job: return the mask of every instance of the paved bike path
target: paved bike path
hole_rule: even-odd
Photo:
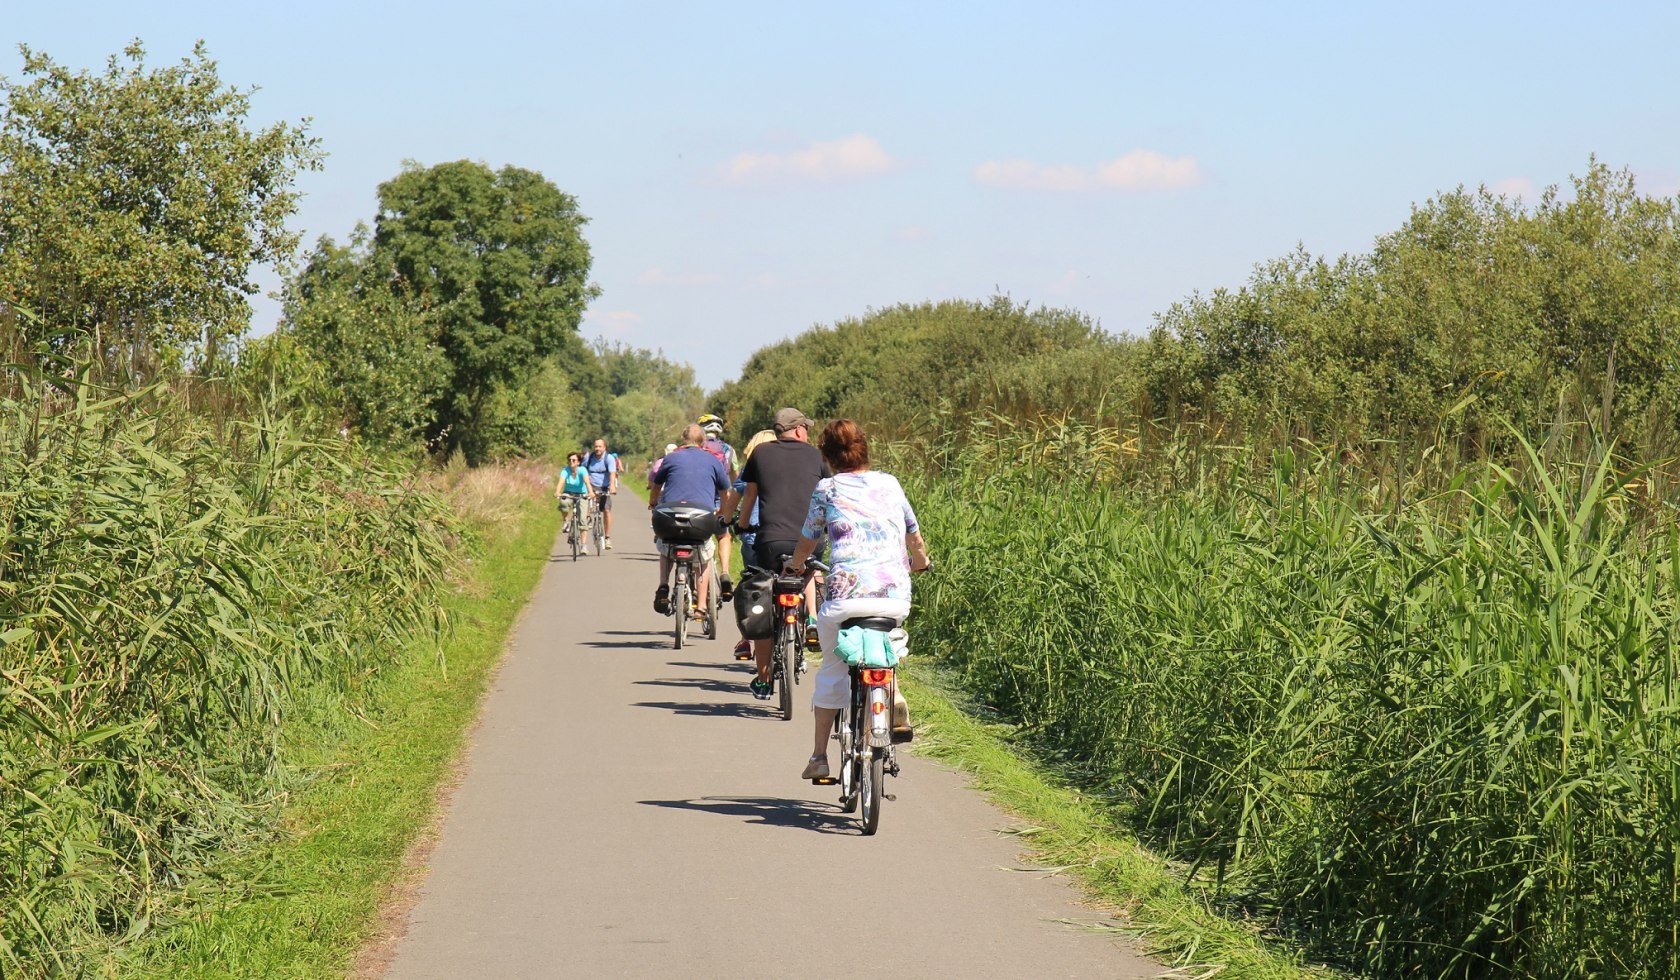
[[[996,832],[1011,822],[950,771],[926,759],[901,755],[904,774],[887,785],[899,798],[884,803],[880,834],[861,838],[854,819],[839,812],[835,790],[797,779],[809,748],[809,683],[801,684],[795,720],[784,723],[746,691],[747,672],[732,659],[733,623],[716,642],[699,639],[673,651],[668,622],[650,609],[657,568],[644,515],[632,505],[616,516],[615,550],[602,557],[552,559],[522,620],[486,703],[421,893],[386,973],[394,980],[543,977],[776,977],[851,973],[895,977],[1155,977],[1164,970],[1112,938],[1058,922],[1103,920],[1058,879],[1003,869],[1023,866],[1016,844]]]

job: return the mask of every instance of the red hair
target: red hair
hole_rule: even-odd
[[[834,471],[843,472],[863,469],[869,467],[869,455],[867,438],[861,426],[851,419],[839,419],[828,424],[821,433],[819,447],[823,456]]]

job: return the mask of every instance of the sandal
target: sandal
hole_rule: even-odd
[[[820,756],[812,755],[809,760],[800,778],[808,780],[818,780],[830,778],[830,772],[826,756]]]
[[[750,641],[743,639],[736,645],[734,652],[735,659],[739,661],[748,661],[753,659],[753,655]]]
[[[725,574],[720,576],[719,582],[720,590],[719,597],[721,601],[727,602],[732,600],[733,596],[733,584],[729,575]]]
[[[657,589],[653,602],[653,606],[656,613],[663,616],[671,614],[671,606],[669,596],[669,585],[662,585]]]

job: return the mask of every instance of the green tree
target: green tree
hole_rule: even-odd
[[[434,408],[444,392],[452,370],[440,343],[437,317],[416,298],[395,287],[391,270],[368,253],[365,230],[359,228],[350,245],[342,247],[323,237],[286,290],[284,333],[302,347],[316,366],[323,382],[313,398],[358,433],[382,443],[398,442],[420,436],[435,423]]]
[[[25,334],[52,330],[61,343],[91,340],[100,351],[140,369],[192,359],[210,362],[249,326],[252,265],[285,260],[296,247],[296,237],[283,226],[298,204],[293,182],[298,169],[319,167],[317,141],[306,136],[303,126],[279,123],[254,132],[247,124],[251,92],[225,87],[201,43],[177,65],[148,71],[141,44],[135,40],[100,73],[70,70],[23,46],[23,80],[0,80],[0,305],[32,310],[39,320],[18,319]]]
[[[517,388],[533,376],[546,356],[560,351],[563,339],[577,330],[584,308],[599,290],[587,282],[591,256],[581,230],[586,221],[573,199],[536,172],[510,166],[495,172],[480,163],[461,161],[428,167],[413,165],[379,188],[380,207],[371,251],[378,262],[388,262],[402,291],[436,316],[439,344],[450,365],[450,378],[435,407],[431,433],[447,450],[462,449],[471,461],[484,457],[488,449],[482,422],[495,393]]]

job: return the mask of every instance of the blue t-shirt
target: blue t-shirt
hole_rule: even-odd
[[[570,494],[585,494],[588,488],[585,470],[581,466],[565,468],[562,472],[562,477],[564,481],[563,492]]]
[[[726,471],[716,457],[697,446],[686,446],[666,455],[660,468],[653,478],[653,482],[661,487],[660,504],[672,504],[683,502],[715,509],[721,501],[721,495],[730,485]]]
[[[610,487],[612,473],[616,472],[620,469],[618,458],[610,452],[604,455],[598,455],[591,451],[584,459],[584,468],[588,471],[590,482],[597,490],[604,491]]]

